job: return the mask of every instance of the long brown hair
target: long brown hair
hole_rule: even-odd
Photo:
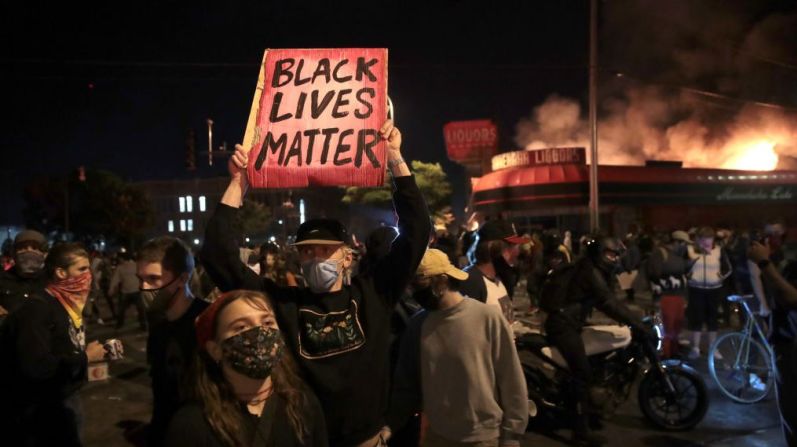
[[[224,377],[221,366],[205,351],[204,346],[200,346],[197,360],[195,366],[194,383],[189,389],[189,397],[201,404],[204,415],[212,430],[224,444],[237,447],[249,445],[249,440],[245,439],[243,429],[245,416],[231,386]],[[285,351],[272,372],[273,391],[285,401],[288,418],[297,440],[303,441],[309,431],[302,416],[309,413],[305,410],[309,405],[309,401],[305,393],[306,386],[300,378],[296,364],[289,352]],[[213,334],[215,339],[219,316],[224,308],[233,302],[242,299],[255,308],[273,311],[273,306],[269,298],[261,292],[238,290],[229,293],[215,314],[213,321]]]

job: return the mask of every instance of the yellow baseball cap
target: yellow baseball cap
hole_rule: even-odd
[[[458,280],[463,280],[467,279],[469,274],[453,266],[445,253],[437,249],[427,249],[417,270],[416,275],[422,277],[431,277],[443,274],[447,275]]]

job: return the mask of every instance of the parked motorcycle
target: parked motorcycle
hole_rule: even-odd
[[[624,326],[585,326],[582,335],[593,372],[593,386],[590,391],[591,411],[604,419],[613,415],[619,405],[627,400],[634,384],[640,376],[637,397],[641,412],[655,426],[665,430],[678,431],[691,429],[703,419],[707,411],[709,400],[703,377],[691,367],[677,360],[663,360],[659,358],[661,326],[654,323],[653,318],[647,318],[646,323],[659,334],[658,344],[647,334],[632,334],[631,328]],[[531,333],[518,336],[516,342],[528,388],[530,412],[538,413],[532,421],[548,420],[567,421],[572,415],[572,409],[567,405],[570,386],[572,379],[565,361],[556,348],[552,347],[543,335]]]

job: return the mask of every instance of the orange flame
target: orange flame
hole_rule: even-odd
[[[774,170],[778,165],[779,157],[775,150],[775,143],[767,140],[762,140],[749,144],[740,144],[738,148],[730,149],[735,153],[722,167],[728,169],[767,171]]]

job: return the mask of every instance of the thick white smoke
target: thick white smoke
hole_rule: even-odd
[[[761,101],[797,104],[797,61],[792,68],[788,62],[797,55],[794,31],[797,27],[797,13],[775,13],[757,21],[747,17],[754,12],[747,5],[714,9],[700,2],[668,2],[655,8],[640,0],[628,0],[605,4],[604,28],[611,28],[601,34],[605,47],[602,65],[628,68],[629,72],[645,78],[644,82],[625,76],[602,76],[599,127],[599,163],[604,164],[642,164],[646,160],[678,160],[688,167],[704,167],[766,170],[776,168],[779,155],[797,156],[797,113],[788,107],[779,108],[731,99],[746,98]],[[515,141],[520,147],[528,149],[556,146],[589,146],[589,130],[586,114],[577,100],[553,94],[517,124]],[[716,92],[723,96],[713,97],[699,92]]]

